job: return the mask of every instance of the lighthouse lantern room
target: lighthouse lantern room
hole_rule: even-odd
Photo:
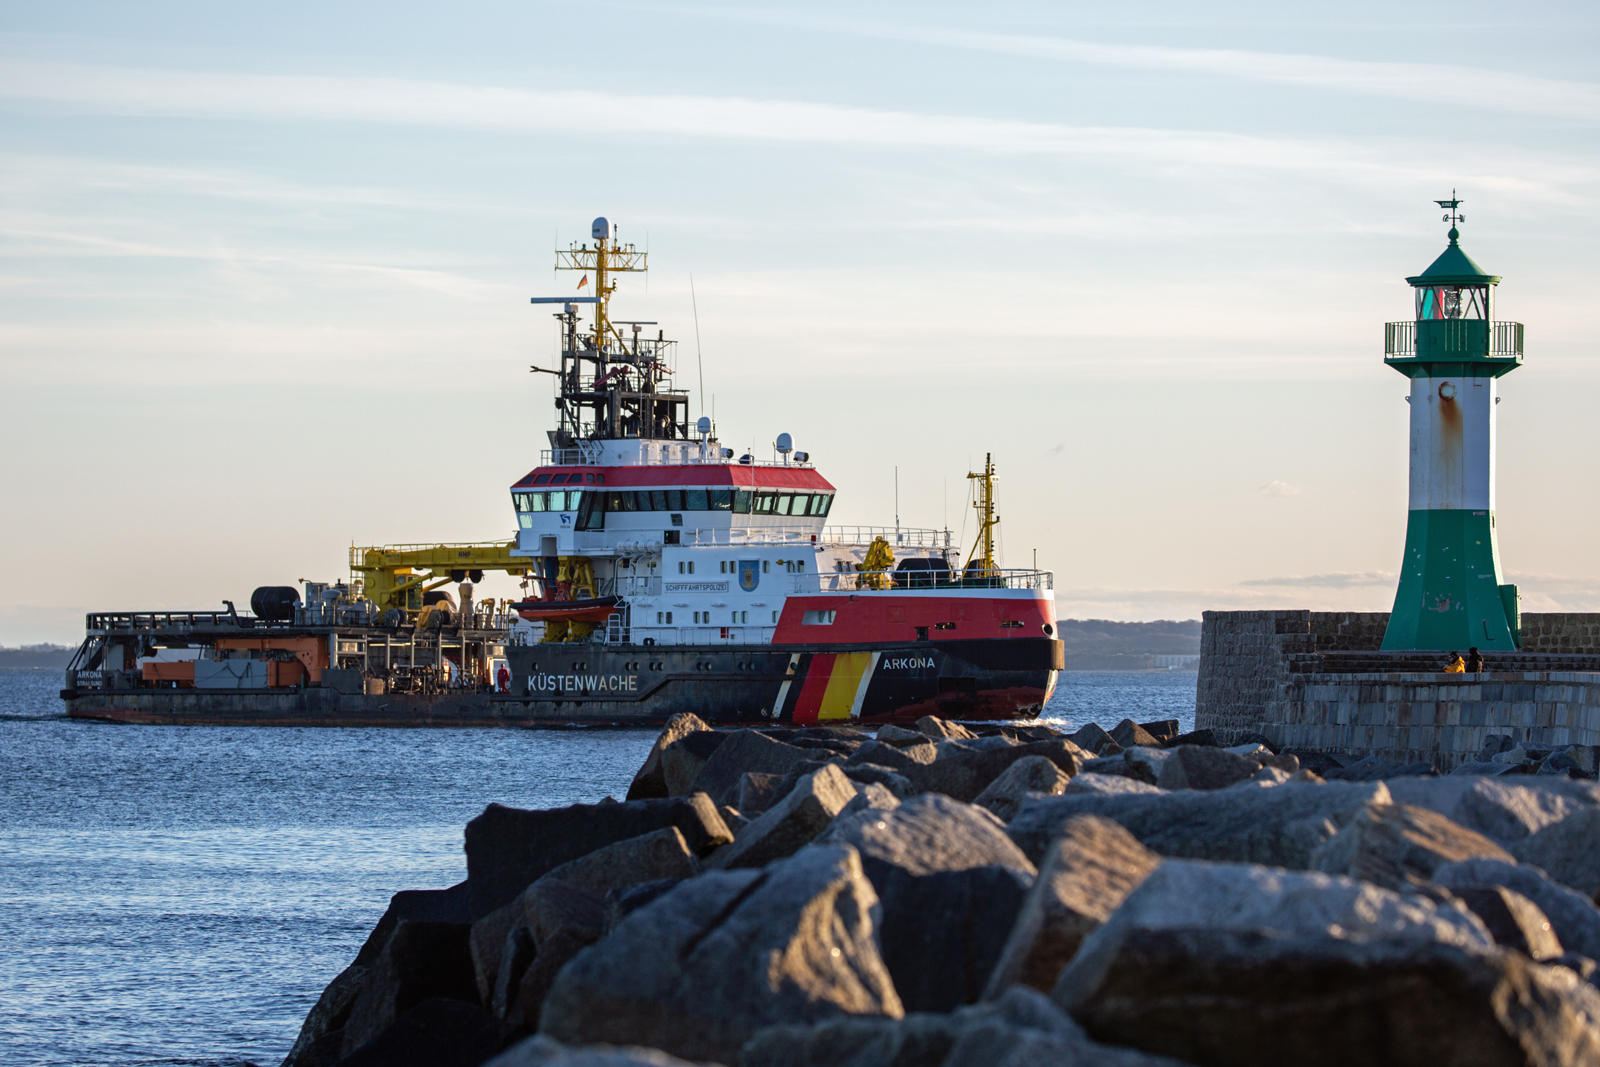
[[[1410,378],[1410,448],[1409,511],[1404,555],[1395,602],[1382,646],[1384,650],[1513,650],[1520,646],[1517,587],[1503,582],[1496,537],[1495,471],[1497,380],[1522,364],[1523,325],[1493,319],[1494,291],[1501,277],[1486,274],[1459,246],[1460,200],[1437,200],[1450,224],[1448,248],[1422,274],[1407,279],[1415,294],[1415,320],[1387,325],[1385,363]]]

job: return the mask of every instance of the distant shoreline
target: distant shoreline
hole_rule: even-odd
[[[49,644],[43,644],[14,648],[0,647],[0,668],[23,669],[64,670],[67,666],[76,650],[76,646],[68,646]]]

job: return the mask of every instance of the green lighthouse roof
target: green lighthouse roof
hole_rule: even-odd
[[[1494,285],[1500,283],[1501,277],[1486,274],[1458,245],[1459,231],[1452,227],[1449,232],[1450,242],[1442,254],[1420,275],[1406,278],[1407,282],[1413,286],[1440,285]]]

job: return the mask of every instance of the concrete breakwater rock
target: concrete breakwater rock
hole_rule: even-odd
[[[1329,781],[1258,741],[1221,749],[1207,730],[1178,737],[1176,722],[1087,726],[1069,735],[1038,726],[966,727],[930,718],[911,728],[714,731],[690,714],[669,721],[624,800],[531,812],[492,805],[465,828],[468,880],[450,889],[399,892],[350,966],[332,981],[310,1013],[283,1067],[613,1067],[694,1063],[742,1067],[1013,1067],[1096,1063],[1115,1067],[1392,1064],[1600,1064],[1599,783],[1565,777],[1405,774]]]

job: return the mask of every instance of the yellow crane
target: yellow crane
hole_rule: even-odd
[[[422,610],[424,593],[444,585],[469,580],[480,581],[486,571],[503,571],[519,577],[529,573],[529,560],[525,557],[514,557],[510,554],[517,544],[513,541],[423,545],[391,545],[375,547],[350,547],[350,568],[352,576],[362,578],[364,595],[374,602],[381,613],[396,608],[413,615]]]

